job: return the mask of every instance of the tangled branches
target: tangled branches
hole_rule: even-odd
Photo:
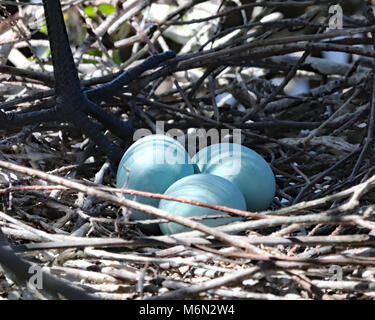
[[[373,19],[371,8],[366,1],[341,1],[343,28],[332,29],[331,1],[241,1],[240,5],[218,5],[213,1],[188,1],[164,15],[158,14],[168,6],[161,3],[151,5],[138,1],[118,6],[119,1],[112,0],[114,12],[105,14],[99,10],[100,0],[62,4],[69,18],[78,15],[81,28],[85,28],[85,40],[77,38],[70,32],[74,60],[85,93],[114,119],[156,132],[156,121],[163,121],[165,131],[179,128],[187,140],[196,128],[226,130],[230,141],[232,129],[241,129],[243,144],[262,154],[271,165],[277,180],[277,195],[267,212],[246,212],[223,207],[214,207],[224,215],[243,215],[246,221],[212,229],[193,219],[180,218],[161,210],[125,199],[113,188],[115,167],[106,157],[100,143],[70,120],[54,118],[47,121],[28,122],[25,128],[2,126],[1,130],[0,195],[4,204],[0,214],[0,228],[9,237],[14,252],[66,249],[55,256],[37,257],[47,273],[75,278],[74,285],[82,287],[93,297],[110,299],[137,298],[158,299],[162,298],[321,299],[374,298],[374,206],[375,166],[374,157],[375,95]],[[57,86],[58,80],[49,72],[48,57],[35,56],[35,49],[47,44],[29,32],[41,18],[29,13],[26,5],[23,15],[4,15],[0,38],[0,48],[8,46],[8,54],[0,57],[2,99],[0,108],[8,118],[13,114],[22,117],[33,112],[46,113],[59,103]],[[193,231],[172,237],[143,235],[136,226],[151,221],[131,222],[127,218],[131,209],[148,213],[161,221],[170,220],[190,227]],[[164,62],[159,69],[135,77],[98,96],[103,84],[117,79],[135,61],[170,49],[177,53],[176,57]],[[87,113],[100,134],[123,149],[127,138],[114,129],[115,139],[106,130],[112,128],[98,115]],[[35,58],[27,67],[13,58],[17,52]],[[123,193],[161,198],[166,196],[125,189]],[[332,280],[331,265],[341,267],[342,279]],[[172,199],[198,205],[211,206],[186,199]],[[87,4],[91,4],[95,14],[88,14]],[[0,245],[0,251],[10,248],[5,242]],[[182,30],[191,32],[187,38]]]

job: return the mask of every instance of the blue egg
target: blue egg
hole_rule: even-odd
[[[268,163],[257,153],[249,148],[239,144],[225,143],[221,143],[212,145],[201,150],[193,157],[192,161],[196,163],[201,173],[212,174],[222,177],[230,181],[240,189],[246,200],[248,210],[253,211],[261,211],[267,209],[271,203],[275,195],[276,188],[275,177]]]
[[[140,139],[130,146],[123,156],[120,162],[117,173],[116,182],[118,188],[126,188],[163,194],[174,182],[182,178],[194,174],[194,168],[184,147],[176,140],[168,136],[157,134],[149,135]],[[160,199],[155,199],[137,196],[125,195],[126,198],[157,207]],[[130,218],[133,220],[153,219],[153,216],[136,211],[132,211]],[[158,224],[152,224],[141,228],[148,233],[154,233],[158,231]]]
[[[195,200],[212,204],[226,206],[242,210],[246,210],[246,202],[240,190],[233,184],[229,181],[218,176],[207,174],[195,174],[181,179],[170,186],[165,193],[167,195]],[[216,210],[184,203],[162,199],[159,204],[159,208],[179,216],[186,217],[200,216],[224,214]],[[165,235],[187,231],[191,229],[176,223],[170,222],[158,224],[161,230]],[[229,218],[224,218],[201,220],[199,222],[211,227],[227,224],[231,222],[243,219],[239,217],[231,217]]]

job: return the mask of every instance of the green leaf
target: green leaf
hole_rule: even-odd
[[[88,55],[99,57],[102,57],[102,52],[99,50],[90,50],[86,52]]]
[[[101,4],[98,6],[98,10],[104,14],[108,16],[109,15],[116,11],[116,8],[113,6],[109,4]]]
[[[98,64],[98,61],[93,60],[89,59],[84,59],[83,58],[82,63],[87,64]]]
[[[93,6],[91,5],[88,6],[84,8],[84,12],[85,12],[87,16],[92,17],[97,17],[97,15]]]
[[[112,58],[115,64],[119,65],[123,62],[122,61],[119,54],[118,50],[114,50],[112,56]]]
[[[43,24],[39,31],[44,34],[47,35],[48,33],[47,29],[47,25],[45,24]]]

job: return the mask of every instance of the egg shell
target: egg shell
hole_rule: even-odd
[[[194,168],[186,151],[180,143],[174,139],[168,136],[157,134],[153,135],[149,135],[138,140],[130,146],[123,156],[120,162],[117,173],[116,182],[118,188],[126,188],[163,194],[171,184],[183,177],[194,174]],[[149,198],[130,195],[125,195],[126,198],[145,204],[151,205],[157,207],[160,199]],[[137,220],[154,219],[154,217],[137,211],[133,211],[130,216],[131,220]],[[157,224],[153,224],[142,227],[143,231],[150,233],[158,233],[158,228]]]
[[[276,188],[275,177],[270,167],[263,157],[256,152],[246,147],[239,144],[227,143],[219,143],[207,147],[199,151],[191,160],[198,165],[200,172],[220,176],[234,183],[242,192],[246,200],[248,210],[253,211],[261,211],[267,209],[271,203],[275,195]]]
[[[242,210],[246,210],[246,202],[240,190],[233,184],[229,181],[221,177],[208,174],[195,174],[181,179],[174,183],[166,190],[165,194],[172,196],[185,198],[218,205],[226,206]],[[223,214],[223,212],[204,207],[197,206],[189,204],[161,199],[159,204],[159,208],[179,216],[186,217],[201,216]],[[161,231],[167,235],[192,230],[188,228],[173,222],[159,224]],[[212,227],[226,224],[243,219],[239,217],[231,217],[229,218],[223,218],[203,220],[198,221],[210,227]]]

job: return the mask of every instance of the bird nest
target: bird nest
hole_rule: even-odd
[[[0,274],[0,298],[15,299],[72,297],[67,288],[80,288],[76,292],[103,299],[372,299],[375,291],[374,208],[375,167],[373,142],[375,123],[374,29],[372,11],[353,2],[351,9],[339,5],[332,9],[328,1],[305,1],[271,2],[222,4],[215,2],[176,1],[177,6],[161,2],[148,5],[137,1],[131,9],[119,1],[82,1],[73,6],[70,0],[64,7],[72,48],[84,85],[89,88],[112,79],[113,75],[152,53],[173,49],[178,55],[159,69],[142,74],[121,92],[101,105],[104,109],[138,128],[145,128],[151,131],[178,129],[187,140],[197,129],[225,131],[224,140],[231,141],[235,131],[241,133],[241,143],[262,155],[270,165],[276,177],[277,189],[275,198],[269,210],[262,212],[236,212],[222,206],[220,216],[242,215],[243,221],[215,228],[184,222],[196,230],[171,236],[143,234],[139,226],[152,221],[129,221],[129,214],[134,202],[125,199],[115,187],[116,165],[94,143],[70,123],[54,121],[1,131],[0,148],[0,228],[5,236],[0,245],[12,257],[22,257],[22,261],[47,275],[43,289],[13,274],[6,264]],[[13,6],[1,7],[0,49],[9,48],[0,58],[1,86],[0,110],[11,112],[39,111],[54,105],[53,77],[47,39],[43,34],[42,6],[25,5],[16,13]],[[169,219],[145,205],[142,210],[162,221]],[[56,278],[67,281],[53,285],[48,282]]]

